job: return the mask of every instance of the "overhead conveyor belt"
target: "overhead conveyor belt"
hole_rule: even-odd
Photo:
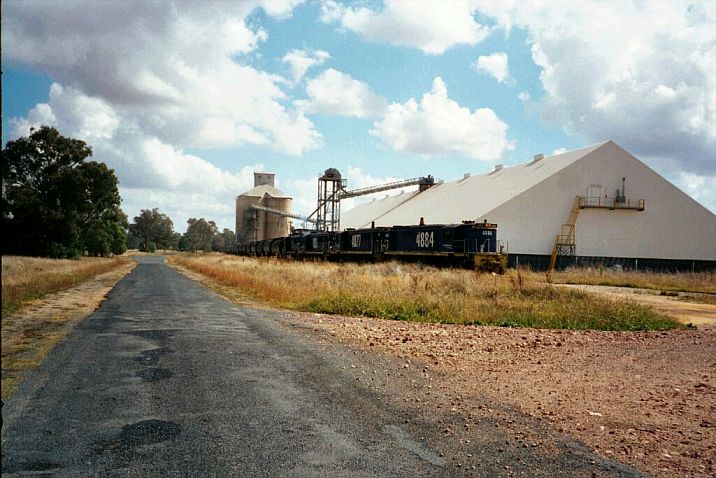
[[[288,212],[272,208],[261,206],[254,204],[249,205],[249,209],[261,211],[280,216],[284,217],[288,217],[292,218],[306,222],[315,223],[315,220],[301,215]]]

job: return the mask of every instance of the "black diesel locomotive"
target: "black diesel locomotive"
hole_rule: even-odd
[[[497,239],[497,225],[485,222],[465,221],[461,224],[441,225],[424,225],[422,219],[420,225],[407,226],[375,227],[363,229],[347,229],[342,232],[325,232],[296,229],[290,236],[240,244],[231,247],[228,252],[241,255],[256,256],[270,256],[300,259],[347,260],[368,260],[372,261],[393,260],[416,261],[435,264],[450,264],[468,267],[476,270],[502,273],[506,270],[507,257]]]

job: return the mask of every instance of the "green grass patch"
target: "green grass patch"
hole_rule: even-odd
[[[471,325],[482,325],[554,329],[628,331],[665,330],[686,327],[677,321],[654,311],[650,307],[626,301],[613,301],[576,291],[560,290],[550,287],[524,289],[517,294],[499,290],[484,299],[470,303],[441,304],[418,297],[412,297],[387,299],[363,296],[343,290],[319,294],[314,298],[298,305],[297,309],[311,312],[355,316],[361,316],[418,322],[432,322]]]
[[[319,313],[370,317],[404,321],[425,322],[440,322],[440,317],[423,304],[413,303],[397,300],[390,300],[370,299],[341,291],[336,293],[321,294],[317,297],[297,306],[296,309]]]

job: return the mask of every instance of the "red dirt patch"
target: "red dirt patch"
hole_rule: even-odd
[[[528,414],[546,420],[555,428],[577,437],[606,457],[627,463],[656,476],[714,476],[716,456],[716,328],[633,333],[520,329],[412,323],[300,313],[287,313],[288,321],[311,329],[325,339],[419,362],[418,366],[429,367],[433,377],[440,377],[433,382],[434,403],[423,403],[424,407],[440,407],[442,403],[453,403],[461,397],[481,396],[517,407]]]

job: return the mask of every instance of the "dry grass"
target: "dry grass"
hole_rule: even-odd
[[[66,334],[65,330],[57,329],[75,317],[69,316],[57,316],[50,323],[42,321],[37,322],[35,327],[25,330],[23,334],[14,336],[18,339],[13,345],[4,345],[2,352],[2,379],[1,396],[4,401],[12,395],[22,381],[25,372],[39,367],[47,353],[63,340]]]
[[[2,358],[2,400],[7,399],[19,385],[27,371],[37,368],[42,362],[49,351],[65,337],[68,323],[90,315],[118,280],[136,265],[127,258],[111,259],[57,260],[21,257],[3,257],[2,272],[3,313],[1,326]],[[32,300],[46,295],[42,300]]]
[[[180,255],[170,258],[170,262],[181,265],[227,286],[237,288],[275,306],[298,310],[414,321],[532,327],[542,328],[614,330],[659,330],[681,327],[678,322],[655,312],[648,307],[629,302],[607,300],[583,292],[558,288],[532,281],[530,276],[514,270],[503,276],[480,274],[465,270],[439,269],[410,264],[387,263],[373,264],[347,264],[280,261],[272,258],[244,258],[218,254],[199,256]]]
[[[563,271],[557,271],[553,273],[553,283],[598,285],[639,288],[668,291],[716,293],[716,271],[693,273],[679,272],[669,273],[633,271],[586,267],[584,268],[569,268]],[[544,280],[544,273],[531,272],[529,275],[532,280],[539,281]]]
[[[17,310],[24,304],[32,300],[41,298],[48,294],[63,290],[85,281],[99,274],[110,271],[128,263],[129,259],[125,257],[107,258],[83,258],[79,260],[38,258],[17,256],[2,256],[2,317]]]

